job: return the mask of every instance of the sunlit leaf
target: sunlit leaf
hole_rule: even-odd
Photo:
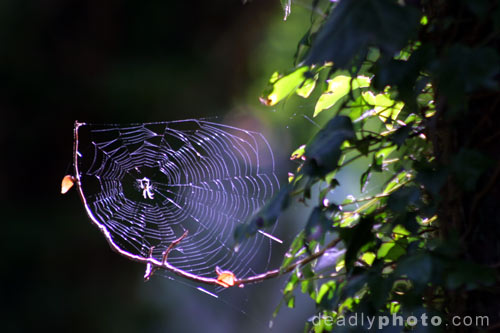
[[[393,145],[379,150],[375,153],[375,157],[378,158],[382,156],[384,159],[388,157],[397,147]]]
[[[406,250],[400,245],[396,242],[392,241],[390,242],[386,242],[381,245],[377,253],[377,258],[389,260],[396,260],[403,255],[406,254]]]
[[[316,298],[316,285],[315,272],[312,270],[311,265],[307,265],[302,267],[301,272],[302,276],[301,287],[301,292],[305,294],[308,294],[314,301]]]
[[[408,180],[409,173],[407,171],[403,171],[399,173],[388,183],[383,192],[385,194],[392,192],[394,189],[402,185],[407,180]]]
[[[395,301],[394,301],[390,303],[389,310],[390,314],[393,314],[399,312],[400,308],[401,308],[401,304]]]
[[[362,255],[361,260],[364,261],[367,265],[371,266],[374,261],[376,257],[376,255],[374,253],[370,252],[366,252]]]
[[[394,227],[392,232],[397,235],[402,235],[406,236],[410,235],[410,232],[401,225],[400,226],[399,224]]]
[[[291,155],[290,160],[300,159],[304,156],[305,152],[306,145],[302,145],[296,149]]]
[[[293,295],[288,295],[290,296],[285,296],[286,301],[287,303],[287,307],[290,308],[294,308],[295,306],[295,296]]]
[[[303,66],[284,76],[278,78],[273,74],[269,82],[270,86],[266,90],[265,95],[260,98],[261,102],[266,105],[271,106],[276,104],[288,96],[292,93],[303,84],[306,80],[305,73],[308,73],[309,67],[307,66]]]
[[[284,259],[281,265],[281,268],[284,268],[291,264],[296,258],[296,257],[303,248],[304,250],[304,231],[303,231],[297,235],[290,246],[289,250],[287,252],[284,257]]]
[[[327,282],[323,284],[322,284],[317,294],[316,303],[319,304],[323,302],[324,302],[324,298],[328,299],[332,299],[335,291],[336,289],[336,282],[332,280],[331,280]]]
[[[368,87],[370,83],[370,79],[368,77],[360,76],[354,79],[349,76],[343,75],[339,75],[332,79],[327,80],[328,84],[328,88],[326,90],[319,98],[316,104],[313,116],[317,116],[320,112],[333,106],[341,99],[348,94],[352,90],[358,89],[362,87]]]
[[[296,89],[296,94],[304,98],[308,98],[314,90],[314,89],[316,86],[317,77],[313,79],[310,78],[306,79],[302,85],[302,86]]]
[[[395,242],[391,241],[392,242],[386,242],[382,244],[379,248],[377,252],[377,257],[380,258],[384,258],[387,254],[391,248],[392,249],[395,245]]]
[[[364,92],[362,95],[367,103],[374,106],[374,111],[385,124],[388,129],[392,129],[392,124],[388,120],[395,121],[404,105],[405,103],[393,101],[387,93],[383,93],[375,95],[371,92]]]

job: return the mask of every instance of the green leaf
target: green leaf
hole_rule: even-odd
[[[420,228],[420,224],[417,222],[416,217],[416,213],[414,212],[406,212],[404,213],[398,214],[394,220],[393,223],[403,227],[410,233],[416,234]]]
[[[393,151],[397,149],[397,147],[393,145],[379,150],[375,153],[375,158],[380,158],[381,156],[383,160],[384,159],[388,157]]]
[[[386,257],[386,256],[390,249],[391,249],[395,246],[395,242],[392,241],[388,242],[382,243],[377,252],[377,256],[378,258],[382,258]]]
[[[417,50],[413,51],[408,60],[396,59],[391,59],[382,63],[378,63],[375,69],[375,76],[373,80],[373,85],[376,89],[383,90],[385,87],[390,86],[397,89],[398,95],[398,99],[405,102],[409,107],[412,113],[416,111],[416,97],[422,90],[418,84],[420,73],[428,68],[430,63],[436,60],[435,50],[433,46],[425,44],[420,46]]]
[[[314,78],[307,78],[300,87],[296,89],[296,94],[304,98],[308,98],[313,91],[316,86],[317,76]]]
[[[351,62],[360,56],[367,54],[369,46],[377,47],[383,52],[391,56],[404,47],[410,39],[415,38],[419,27],[421,15],[417,9],[411,6],[405,6],[390,0],[358,0],[354,1],[340,1],[333,10],[329,18],[319,33],[306,60],[307,65],[333,61],[334,65],[340,68],[350,69]]]
[[[396,260],[403,255],[406,254],[406,250],[398,243],[394,241],[392,241],[388,242],[382,243],[377,252],[377,258],[381,259],[392,260]]]
[[[301,271],[303,278],[301,284],[301,289],[302,293],[307,294],[314,300],[316,299],[316,286],[315,271],[314,273],[312,269],[310,265],[303,266]]]
[[[295,289],[299,281],[299,277],[297,275],[297,270],[295,270],[291,275],[283,291],[283,297],[278,305],[275,309],[273,313],[273,318],[275,318],[284,303],[289,307],[293,307],[295,303],[293,292]]]
[[[329,311],[324,311],[321,313],[317,314],[319,318],[319,322],[315,323],[314,328],[314,333],[321,333],[328,332],[332,331],[335,321],[336,316],[335,312]],[[308,333],[312,332],[311,330],[307,330]]]
[[[350,118],[345,116],[336,116],[327,123],[314,137],[306,147],[305,150],[306,161],[302,169],[305,174],[316,177],[324,177],[330,172],[336,169],[339,160],[342,154],[341,147],[344,141],[349,140],[354,138],[354,132]]]
[[[294,308],[295,304],[295,296],[293,295],[288,295],[284,297],[286,298],[285,299],[288,307],[290,308]]]
[[[383,93],[375,95],[369,91],[361,94],[367,103],[374,106],[374,111],[385,124],[388,129],[392,129],[392,125],[391,122],[396,120],[400,112],[404,105],[404,103],[394,101],[387,93]]]
[[[329,281],[321,285],[321,286],[317,294],[316,301],[317,304],[326,303],[325,300],[331,300],[333,297],[336,290],[336,282],[333,280],[329,280]]]
[[[403,171],[399,173],[396,176],[390,180],[384,190],[383,193],[384,194],[390,193],[392,190],[398,186],[399,186],[405,182],[408,178],[409,173],[407,171]]]
[[[289,294],[293,292],[297,285],[299,281],[299,277],[297,275],[295,271],[290,277],[290,278],[283,291],[283,294]]]
[[[309,66],[303,66],[284,76],[277,78],[274,73],[269,82],[269,87],[265,89],[264,95],[260,99],[262,103],[269,106],[273,106],[288,96],[292,93],[298,88],[303,87],[303,83],[307,82],[305,75],[309,70]]]
[[[405,228],[401,225],[398,224],[393,228],[392,233],[399,235],[408,236],[410,235],[410,232]]]
[[[285,253],[284,259],[282,263],[281,268],[284,268],[291,264],[299,253],[300,250],[304,248],[304,233],[303,231],[297,235],[290,246],[290,247],[286,254]]]
[[[366,102],[363,97],[364,96],[359,96],[355,98],[355,100],[348,103],[347,107],[350,111],[349,113],[349,117],[354,121],[356,121],[360,119],[364,119],[369,118],[372,114],[372,106],[367,103]],[[358,122],[356,123],[360,124],[363,122]]]
[[[352,90],[358,89],[362,87],[368,87],[370,83],[370,79],[367,77],[361,76],[354,78],[344,75],[339,75],[332,79],[327,80],[328,84],[328,88],[326,90],[319,98],[316,104],[314,112],[313,117],[316,117],[320,112],[333,106],[342,98],[347,95]]]
[[[362,260],[367,264],[370,266],[372,265],[376,257],[376,255],[374,253],[370,252],[366,252],[362,255],[361,260]]]
[[[367,185],[370,178],[372,169],[370,167],[361,175],[360,180],[360,191],[363,192],[365,191]]]
[[[300,159],[304,156],[305,150],[306,145],[302,145],[299,147],[292,153],[290,158],[291,160]]]

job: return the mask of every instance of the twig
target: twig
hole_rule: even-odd
[[[153,267],[149,262],[146,267],[145,276],[144,274],[144,279],[145,281],[149,281],[149,280],[156,270],[156,267]],[[149,251],[149,257],[152,257],[153,249],[154,251],[155,246],[152,246]]]
[[[168,256],[172,249],[182,241],[188,234],[188,230],[186,230],[182,236],[172,242],[168,247],[163,253],[162,260],[162,265],[166,265]],[[156,266],[154,266],[150,263],[147,263],[146,271],[144,277],[145,281],[148,281],[154,273],[160,267]],[[149,251],[149,258],[153,258],[152,254],[155,247],[156,246],[152,246]]]
[[[186,230],[182,236],[172,242],[164,252],[163,251],[162,263],[165,265],[167,261],[168,256],[172,249],[184,239],[188,234],[188,230]]]

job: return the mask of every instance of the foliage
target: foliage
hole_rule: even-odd
[[[237,237],[251,236],[257,229],[272,225],[291,200],[312,201],[315,205],[303,231],[295,239],[283,261],[283,269],[295,261],[327,247],[326,253],[341,253],[341,255],[324,256],[294,270],[284,289],[284,303],[293,308],[295,289],[309,295],[316,304],[317,314],[333,318],[334,322],[307,323],[306,327],[318,332],[334,329],[337,318],[356,312],[369,315],[388,313],[427,313],[440,316],[445,320],[455,312],[450,295],[484,289],[498,282],[495,270],[466,255],[468,247],[463,234],[469,232],[447,220],[451,210],[446,189],[452,182],[460,195],[472,195],[494,163],[491,156],[475,147],[450,149],[436,145],[447,133],[437,131],[436,123],[453,127],[457,119],[472,111],[470,102],[475,94],[490,94],[498,91],[499,53],[492,45],[500,31],[500,6],[490,1],[469,2],[464,0],[450,4],[446,1],[346,0],[333,1],[312,1],[311,27],[300,41],[295,61],[298,65],[287,73],[274,73],[261,98],[265,105],[274,105],[294,94],[306,99],[316,98],[315,107],[309,111],[312,117],[327,114],[330,119],[320,131],[292,154],[292,159],[300,162],[288,185],[244,227],[239,229]],[[378,188],[378,193],[331,203],[331,192],[340,184],[335,175],[354,161],[364,157],[371,161],[359,175],[361,191],[369,184]],[[480,31],[486,27],[487,34],[465,32],[463,20]],[[371,180],[376,172],[388,180],[382,183]],[[290,13],[290,2],[283,1],[287,17]],[[338,237],[341,246],[329,248]],[[312,198],[313,187],[319,189],[317,198]]]

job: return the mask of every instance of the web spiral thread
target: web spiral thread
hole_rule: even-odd
[[[278,190],[279,184],[275,174],[273,154],[266,139],[259,133],[201,120],[184,120],[178,121],[140,124],[127,126],[79,124],[77,138],[78,142],[75,161],[81,191],[87,211],[93,220],[122,254],[138,258],[147,258],[150,254],[159,260],[167,247],[187,230],[188,234],[169,254],[168,260],[171,265],[190,273],[207,277],[214,276],[216,267],[231,271],[240,278],[250,276],[265,268],[270,252],[270,239],[260,234],[247,240],[240,245],[238,253],[233,250],[233,234],[237,225],[242,223]]]

